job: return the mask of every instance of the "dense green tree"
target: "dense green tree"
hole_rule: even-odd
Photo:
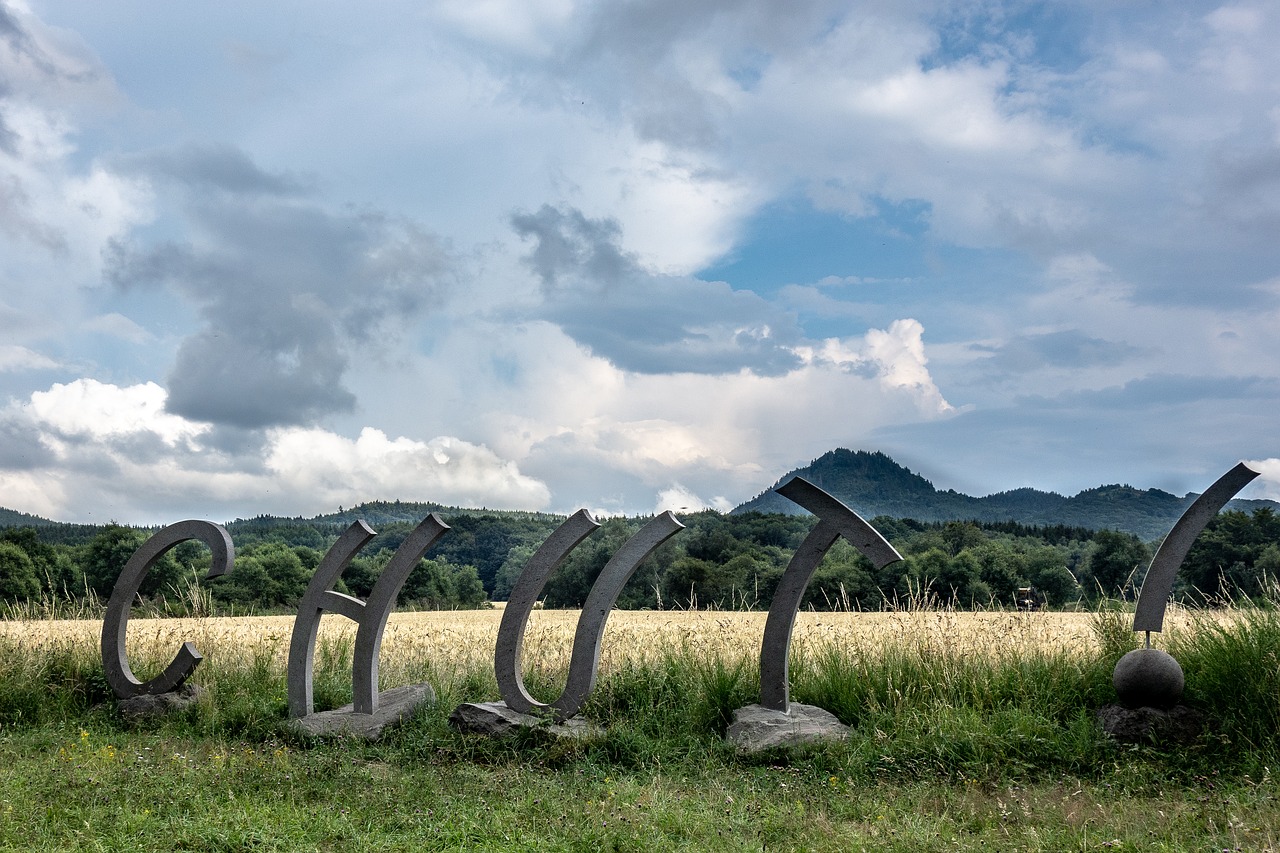
[[[514,586],[532,558],[537,549],[533,544],[514,545],[509,551],[503,563],[499,568],[494,581],[493,599],[497,601],[504,601],[508,599]]]
[[[1088,579],[1087,592],[1090,596],[1116,597],[1140,587],[1141,574],[1150,558],[1150,552],[1141,540],[1134,535],[1113,530],[1101,530],[1094,536],[1093,547],[1088,556],[1085,566]]]
[[[1180,570],[1178,590],[1194,600],[1212,601],[1242,596],[1255,597],[1268,594],[1277,581],[1275,553],[1280,547],[1280,516],[1266,506],[1249,515],[1235,510],[1220,514],[1209,522],[1194,544]]]
[[[278,541],[264,541],[240,551],[237,555],[233,571],[215,581],[212,588],[215,600],[238,607],[271,610],[282,609],[294,606],[304,593],[310,578],[299,552],[307,553],[305,548],[296,549]]]
[[[111,524],[103,528],[86,547],[83,560],[83,574],[88,586],[102,598],[109,597],[119,576],[131,557],[149,538],[149,534],[142,530]],[[147,597],[181,588],[185,574],[171,550],[157,560],[143,579],[139,589],[139,596]]]
[[[62,545],[54,546],[42,540],[34,527],[19,527],[0,530],[0,541],[9,542],[21,548],[32,562],[34,571],[40,582],[42,592],[61,597],[79,595],[83,590],[83,579],[78,565],[71,555],[71,548]]]
[[[11,603],[31,599],[38,598],[41,592],[41,584],[33,562],[24,550],[13,542],[0,540],[0,600]]]
[[[1081,589],[1075,577],[1067,567],[1065,556],[1059,548],[1047,546],[1032,549],[1027,555],[1025,576],[1030,585],[1043,595],[1050,606],[1061,606],[1078,599],[1081,594]]]
[[[962,551],[978,547],[986,541],[986,537],[980,528],[972,522],[964,522],[952,521],[946,523],[940,533],[942,539],[945,543],[949,554],[953,557],[959,555]]]

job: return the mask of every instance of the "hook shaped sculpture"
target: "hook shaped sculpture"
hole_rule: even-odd
[[[507,707],[520,713],[550,713],[563,722],[575,716],[594,687],[600,654],[602,636],[609,613],[622,589],[641,562],[656,548],[684,527],[669,511],[656,516],[626,542],[605,565],[587,597],[577,624],[566,685],[559,698],[549,704],[539,702],[529,695],[524,685],[519,663],[524,634],[530,613],[550,574],[578,544],[600,526],[584,508],[561,524],[532,557],[513,588],[502,617],[495,654],[495,671],[501,696]]]
[[[144,578],[156,561],[178,544],[191,540],[203,541],[212,551],[212,562],[206,578],[213,578],[230,572],[234,562],[234,546],[228,533],[222,526],[199,520],[187,520],[167,526],[149,538],[131,557],[115,583],[105,614],[101,638],[101,650],[106,679],[114,694],[120,699],[143,695],[158,695],[176,690],[189,678],[203,658],[191,642],[184,642],[175,657],[159,676],[141,683],[131,670],[125,650],[125,643],[130,605],[137,594]]]
[[[1173,526],[1158,549],[1148,568],[1135,610],[1134,631],[1162,632],[1164,616],[1178,571],[1200,533],[1230,499],[1260,474],[1241,462],[1223,475],[1192,503]]]
[[[1181,699],[1185,686],[1185,678],[1181,667],[1173,656],[1162,650],[1150,647],[1150,633],[1162,631],[1164,617],[1178,571],[1196,539],[1207,524],[1237,492],[1260,474],[1241,462],[1221,477],[1191,504],[1170,530],[1150,563],[1135,610],[1134,631],[1146,631],[1145,647],[1132,650],[1120,658],[1113,671],[1113,685],[1122,704],[1130,708],[1148,707],[1171,708]]]
[[[797,550],[780,580],[767,617],[760,654],[761,707],[785,713],[789,710],[789,687],[788,670],[789,650],[795,619],[805,590],[813,574],[828,550],[842,536],[879,569],[903,558],[870,524],[851,509],[825,491],[797,476],[775,491],[815,514],[819,521]]]
[[[386,623],[401,588],[426,551],[450,528],[433,512],[406,538],[378,578],[366,601],[330,589],[352,559],[377,534],[363,521],[355,521],[324,556],[300,602],[291,638],[287,677],[290,717],[301,718],[311,715],[314,709],[312,680],[315,648],[320,620],[325,611],[335,612],[358,623],[353,659],[353,709],[356,714],[372,715],[378,710],[378,667],[380,648]]]

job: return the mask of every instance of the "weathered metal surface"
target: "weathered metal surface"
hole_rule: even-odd
[[[104,618],[101,640],[101,650],[106,679],[114,694],[121,699],[147,694],[153,695],[171,692],[182,685],[203,659],[192,643],[184,642],[174,659],[159,676],[144,682],[139,681],[130,668],[125,650],[126,633],[130,607],[146,575],[156,561],[171,549],[184,541],[195,540],[204,542],[212,551],[212,563],[206,577],[213,578],[230,572],[234,562],[234,546],[228,533],[223,527],[206,521],[186,520],[166,527],[149,538],[130,558],[113,588]]]
[[[367,600],[358,627],[354,650],[353,671],[353,705],[356,714],[372,714],[378,709],[378,677],[380,648],[388,617],[394,608],[397,597],[407,578],[426,552],[450,528],[434,513],[423,520],[403,542],[379,576]]]
[[[494,660],[495,672],[502,699],[512,711],[524,714],[543,706],[528,694],[524,685],[519,660],[529,616],[550,575],[564,560],[573,549],[601,525],[583,508],[563,522],[533,555],[514,585],[504,609],[496,643]]]
[[[684,527],[669,511],[658,515],[624,543],[602,569],[585,602],[575,631],[566,686],[558,699],[549,704],[534,700],[525,689],[519,666],[519,655],[529,614],[549,575],[577,545],[599,526],[586,510],[580,510],[560,526],[537,551],[518,579],[504,613],[495,654],[495,670],[503,700],[509,708],[522,714],[549,715],[563,722],[576,715],[594,687],[604,627],[618,595],[641,562],[656,548]]]
[[[290,717],[301,718],[314,713],[313,680],[314,652],[320,620],[325,611],[337,613],[359,623],[353,658],[353,713],[374,714],[377,710],[378,657],[387,619],[406,579],[426,551],[449,527],[433,512],[405,540],[380,575],[366,602],[330,589],[354,557],[376,533],[363,521],[354,522],[323,558],[299,604],[291,639],[287,677],[288,704]]]
[[[596,680],[603,632],[610,612],[620,592],[641,562],[657,547],[685,527],[668,511],[656,516],[626,542],[606,564],[592,588],[584,605],[576,628],[566,687],[561,695],[551,706],[560,720],[566,720],[576,715],[593,688]]]
[[[798,548],[779,582],[766,621],[760,656],[761,707],[786,713],[789,706],[789,650],[796,615],[805,590],[814,572],[831,546],[842,536],[878,569],[902,559],[901,555],[869,524],[850,508],[817,486],[797,477],[775,491],[815,514],[820,521]]]
[[[1216,516],[1224,505],[1259,474],[1241,462],[1221,477],[1192,503],[1175,524],[1158,549],[1147,571],[1135,610],[1134,631],[1162,631],[1164,616],[1178,571],[1196,539],[1210,520]]]

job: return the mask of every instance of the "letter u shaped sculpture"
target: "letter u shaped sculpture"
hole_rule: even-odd
[[[896,550],[873,528],[855,512],[825,491],[797,476],[775,491],[812,512],[820,520],[794,554],[778,585],[767,618],[760,653],[761,707],[786,713],[789,707],[788,661],[790,644],[796,615],[805,590],[814,572],[827,552],[841,535],[879,569],[902,559]]]
[[[321,616],[326,610],[340,614],[358,623],[353,659],[353,713],[373,715],[378,709],[378,666],[381,642],[388,617],[408,576],[425,553],[450,528],[433,512],[406,538],[378,578],[367,601],[333,591],[332,587],[348,564],[376,533],[362,521],[355,521],[324,556],[299,604],[291,639],[287,676],[289,713],[294,718],[308,717],[313,711],[313,676],[314,653]]]
[[[211,578],[225,574],[230,571],[234,562],[234,544],[224,527],[206,521],[188,520],[165,527],[151,537],[131,556],[113,588],[104,619],[101,640],[102,657],[107,683],[120,700],[141,695],[157,695],[173,691],[182,685],[203,659],[192,643],[184,642],[173,660],[160,675],[142,683],[134,676],[127,659],[125,648],[129,608],[144,578],[155,562],[176,545],[189,540],[202,540],[212,551],[212,563],[206,577]]]
[[[525,631],[531,610],[551,573],[581,541],[600,526],[584,508],[567,519],[544,543],[533,556],[514,586],[501,620],[495,654],[495,672],[502,698],[508,708],[521,713],[551,713],[562,722],[576,715],[594,687],[605,624],[618,595],[641,562],[657,547],[684,527],[669,511],[658,515],[627,541],[608,562],[588,595],[576,628],[566,686],[559,698],[550,704],[541,703],[530,696],[524,686],[519,661]]]

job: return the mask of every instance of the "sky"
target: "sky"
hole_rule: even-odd
[[[1069,494],[1107,483],[1199,492],[1242,459],[1264,474],[1242,496],[1280,498],[1280,34],[1280,7],[1268,2],[829,2],[825,0],[499,0],[165,3],[130,0],[0,0],[0,506],[63,521],[147,524],[330,512],[368,500],[427,500],[459,506],[610,514],[732,508],[834,447],[883,451],[942,487],[979,495],[1027,486]]]

